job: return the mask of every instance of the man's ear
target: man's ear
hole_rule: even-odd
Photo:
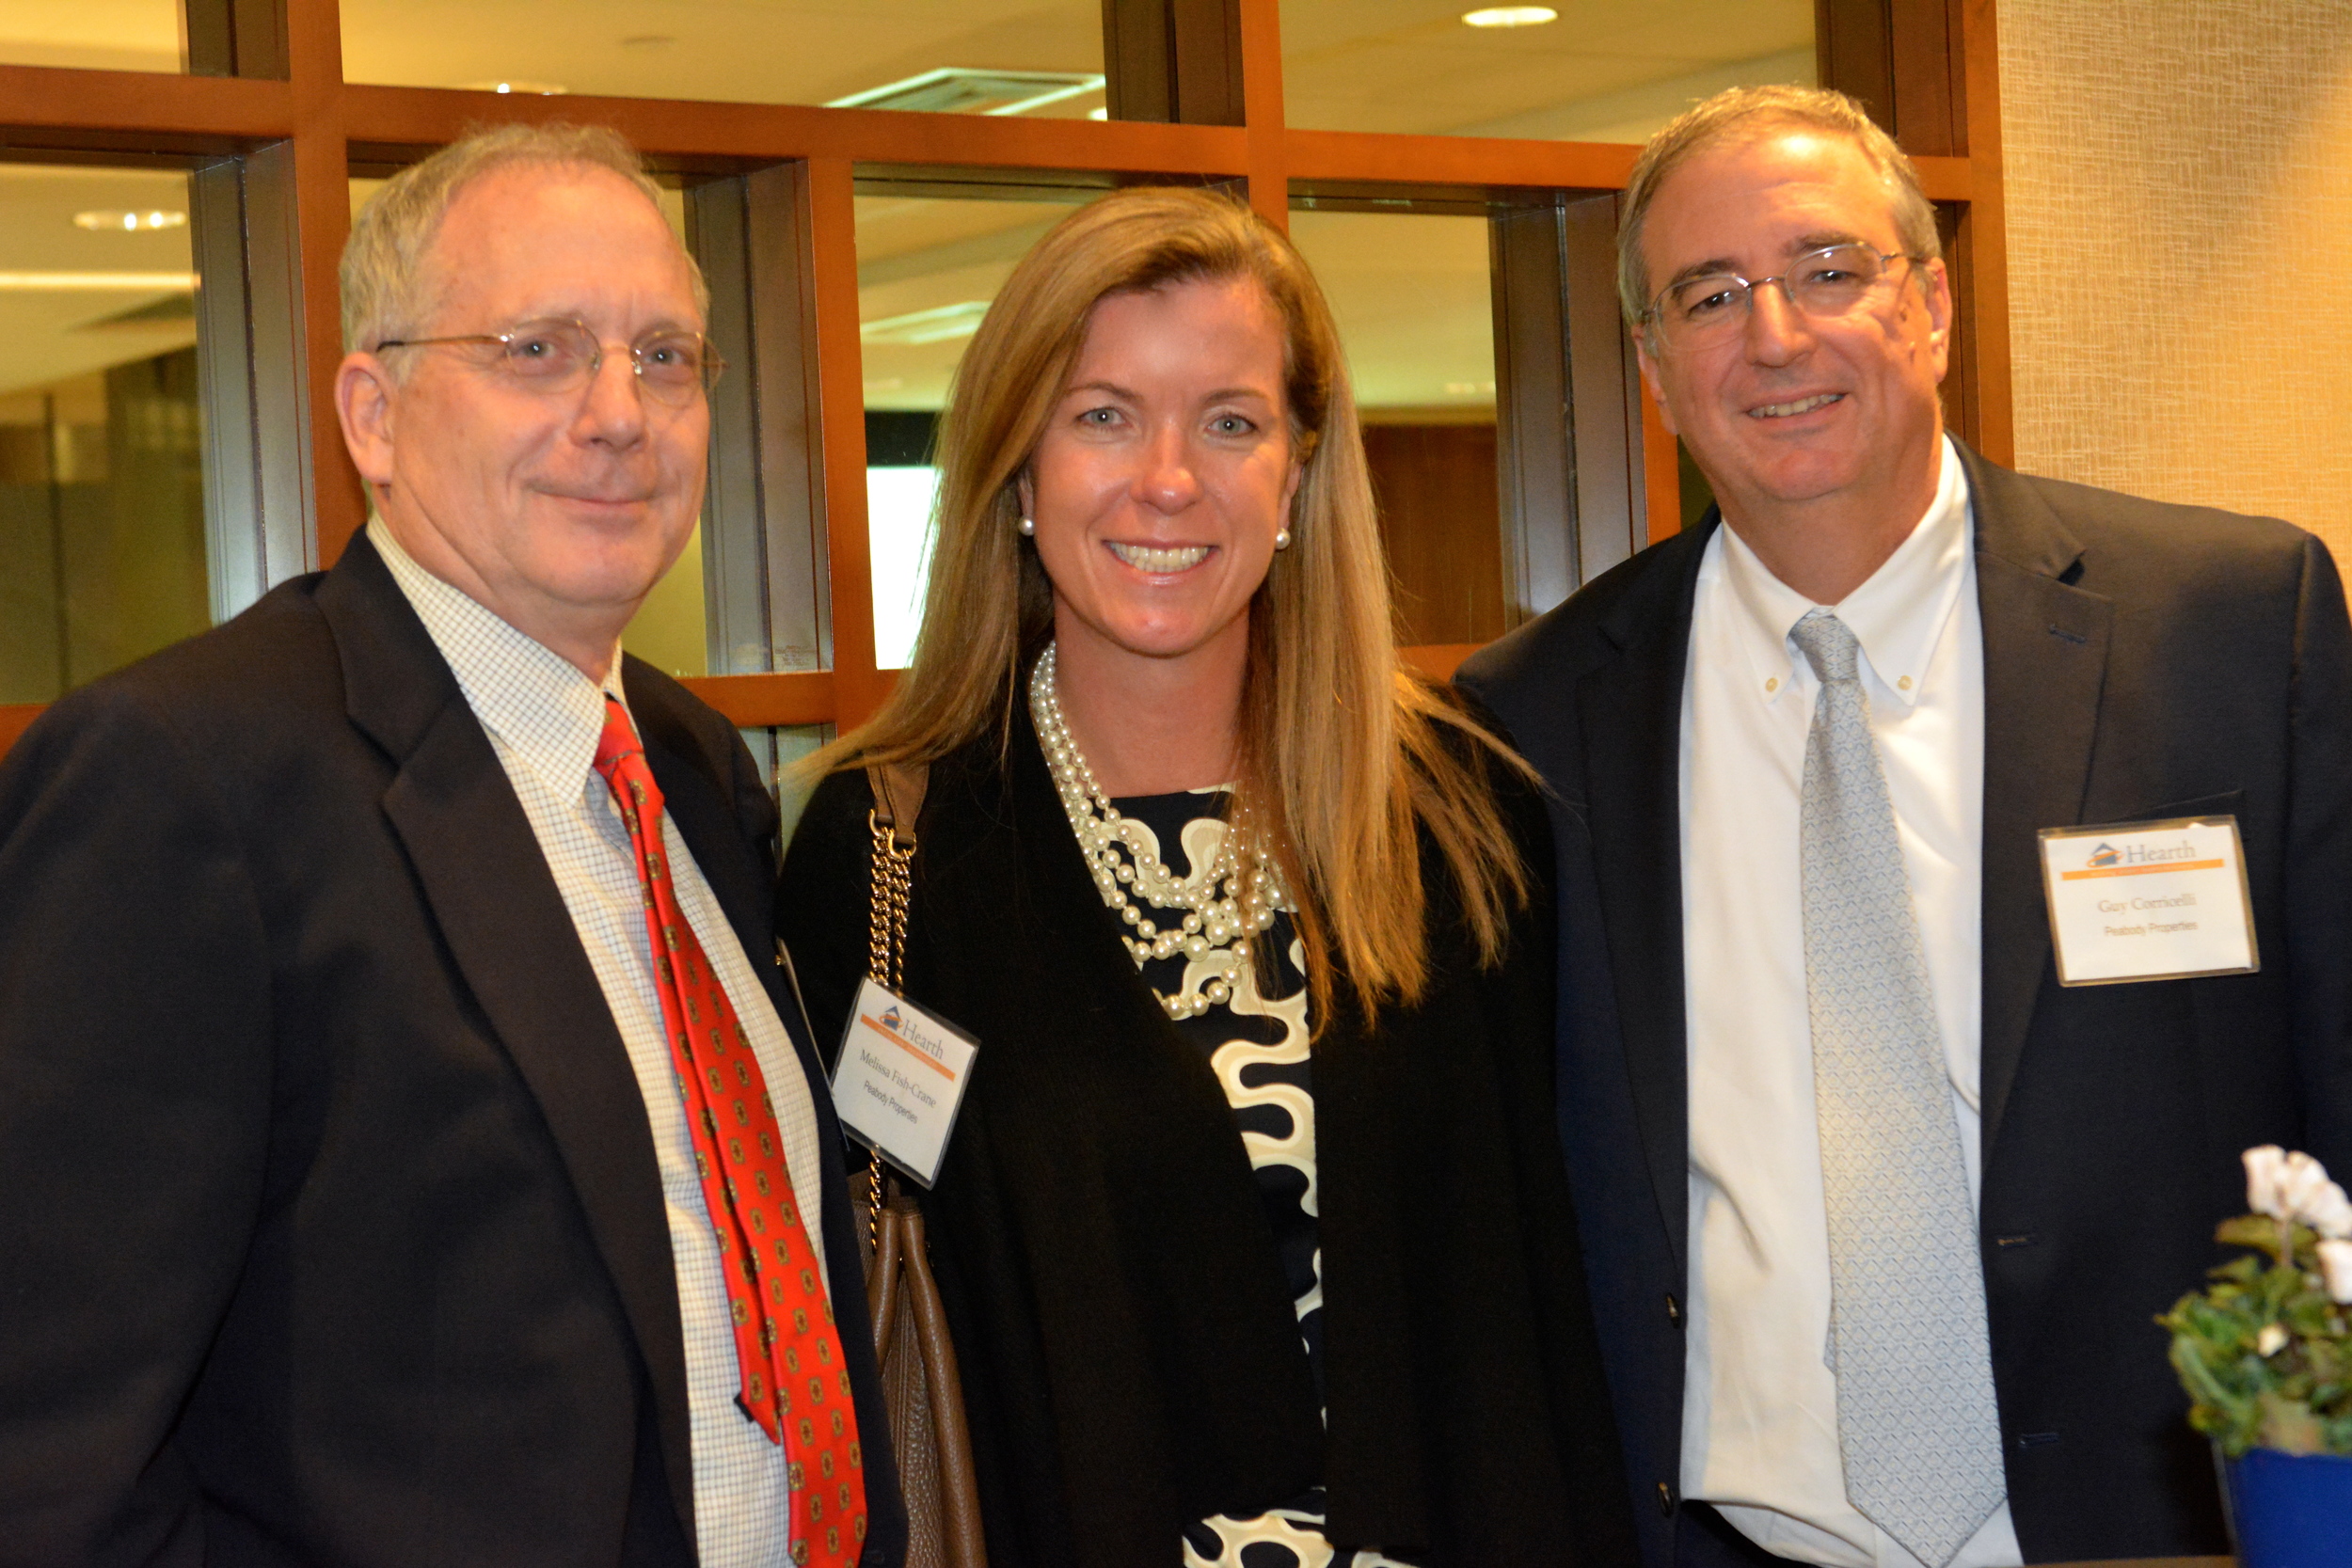
[[[1660,367],[1651,353],[1645,333],[1638,331],[1633,335],[1638,362],[1644,386],[1658,410],[1661,423],[1671,433],[1679,435],[1679,431],[1668,403],[1662,385]]]
[[[1946,263],[1940,259],[1924,263],[1922,282],[1923,302],[1928,315],[1931,347],[1937,383],[1942,383],[1947,372],[1954,308]]]
[[[372,491],[389,487],[393,472],[393,445],[397,391],[388,367],[374,355],[358,351],[346,356],[337,371],[334,401],[352,463]]]

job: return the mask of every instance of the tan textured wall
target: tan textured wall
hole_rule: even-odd
[[[2327,538],[2341,565],[2352,565],[2352,0],[1999,0],[1998,14],[2018,466],[2023,469],[2158,497],[2281,515]]]

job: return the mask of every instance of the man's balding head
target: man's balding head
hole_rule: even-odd
[[[1795,127],[1849,138],[1886,184],[1893,223],[1905,253],[1935,260],[1942,256],[1934,212],[1908,158],[1855,100],[1834,90],[1792,86],[1767,86],[1728,88],[1691,108],[1657,132],[1640,153],[1626,190],[1618,237],[1617,278],[1623,315],[1638,330],[1655,293],[1643,246],[1645,220],[1660,188],[1677,168],[1699,154]]]
[[[452,204],[474,182],[505,169],[522,166],[573,166],[608,170],[625,180],[659,209],[660,189],[646,174],[643,158],[619,134],[606,127],[557,123],[542,125],[508,125],[474,132],[394,176],[357,216],[339,268],[344,352],[369,351],[385,341],[428,335],[438,305],[442,280],[434,264],[434,245]],[[697,307],[707,315],[708,293],[699,269],[681,245],[692,281]]]

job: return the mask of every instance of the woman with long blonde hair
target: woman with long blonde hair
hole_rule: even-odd
[[[1108,196],[1065,219],[1017,266],[962,358],[940,431],[941,488],[924,628],[911,666],[878,716],[811,760],[823,775],[785,862],[777,915],[821,1037],[837,1037],[867,965],[874,765],[921,773],[903,993],[980,1042],[968,1097],[925,1212],[964,1381],[991,1556],[1001,1564],[1285,1563],[1631,1562],[1631,1536],[1552,1123],[1549,841],[1534,786],[1475,715],[1401,664],[1355,406],[1327,304],[1282,235],[1220,195],[1144,187]]]

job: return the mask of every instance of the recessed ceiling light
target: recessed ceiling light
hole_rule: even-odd
[[[93,210],[77,213],[72,220],[76,227],[92,231],[126,231],[155,230],[183,227],[188,220],[185,211],[154,210],[141,211]]]
[[[543,82],[511,79],[475,82],[460,85],[460,90],[470,90],[507,94],[554,96],[567,94],[568,88],[564,85]]]
[[[1484,28],[1510,28],[1544,24],[1557,20],[1558,12],[1551,8],[1540,6],[1504,6],[1481,8],[1463,13],[1461,21],[1470,26]]]
[[[1089,111],[1088,118],[1092,120],[1099,121],[1106,121],[1109,118],[1108,110],[1106,105],[1099,105]]]

